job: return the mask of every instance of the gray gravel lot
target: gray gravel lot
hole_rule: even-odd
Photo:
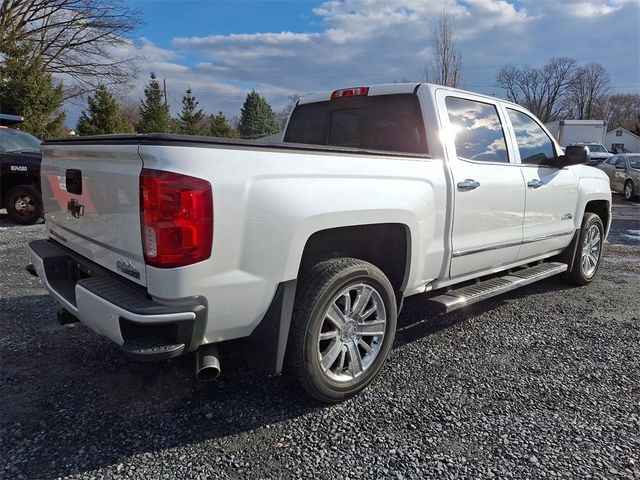
[[[199,384],[193,378],[192,357],[154,364],[131,363],[115,346],[81,326],[70,328],[55,324],[56,306],[38,281],[25,272],[27,241],[45,236],[43,226],[19,227],[0,219],[0,354],[0,478],[327,478],[470,478],[640,478],[640,209],[620,204],[601,272],[590,286],[570,289],[554,278],[448,315],[429,315],[422,298],[409,298],[401,315],[396,343],[379,379],[358,398],[330,407],[309,403],[287,377],[265,378],[250,371],[231,349],[222,352],[223,377],[215,383]]]

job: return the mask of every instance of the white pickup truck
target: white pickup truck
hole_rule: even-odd
[[[446,312],[562,272],[573,283],[584,286],[596,275],[611,219],[609,181],[602,171],[583,165],[587,154],[581,147],[568,147],[565,153],[535,117],[520,106],[491,97],[428,84],[395,84],[344,89],[299,100],[291,115],[281,143],[271,144],[213,138],[155,134],[69,138],[47,141],[43,148],[42,181],[48,239],[30,243],[31,267],[61,306],[59,322],[79,321],[120,345],[128,357],[156,361],[195,351],[198,378],[213,379],[220,371],[217,344],[234,340],[233,346],[245,346],[248,359],[269,373],[292,372],[310,395],[324,402],[340,401],[364,389],[379,372],[393,343],[398,312],[405,297],[426,293],[432,308]]]

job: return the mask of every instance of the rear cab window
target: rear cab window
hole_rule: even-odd
[[[421,109],[417,94],[393,94],[337,98],[333,100],[299,105],[293,111],[284,136],[284,142],[317,145],[337,146],[413,154],[429,154]]]

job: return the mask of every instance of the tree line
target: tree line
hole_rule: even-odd
[[[76,133],[80,135],[92,135],[122,133],[149,133],[153,132],[192,135],[208,135],[227,138],[256,138],[277,133],[281,127],[272,108],[262,95],[254,91],[247,94],[238,122],[230,122],[220,110],[217,114],[205,114],[192,90],[188,88],[182,98],[180,114],[176,117],[172,117],[156,75],[151,73],[149,82],[144,89],[144,97],[140,102],[137,112],[125,109],[105,86],[99,86],[94,94],[87,98],[87,109],[82,112],[76,128]]]
[[[133,43],[129,37],[141,23],[141,13],[121,0],[3,0],[0,6],[0,112],[25,116],[26,122],[20,127],[42,138],[66,134],[64,102],[85,99],[87,104],[76,129],[81,134],[140,132],[151,131],[252,138],[277,132],[283,124],[297,97],[282,111],[275,113],[264,97],[253,91],[247,95],[238,120],[229,120],[221,112],[206,115],[192,91],[187,89],[182,99],[182,108],[178,117],[172,118],[157,79],[152,75],[139,105],[117,102],[118,94],[129,87],[136,75]],[[640,93],[613,94],[609,74],[600,63],[591,63],[580,66],[573,58],[557,57],[540,66],[506,64],[497,69],[496,85],[504,90],[507,98],[526,107],[544,122],[561,119],[605,119],[611,128],[621,126],[640,135]],[[461,87],[462,53],[457,43],[455,19],[444,4],[431,32],[431,56],[423,74],[425,80],[452,87]]]
[[[0,4],[0,112],[24,116],[27,121],[20,127],[42,138],[62,135],[68,132],[65,126],[64,102],[86,98],[87,107],[81,116],[76,129],[83,134],[93,134],[155,131],[251,138],[274,133],[280,129],[275,114],[264,98],[256,92],[251,92],[245,101],[239,121],[230,123],[220,111],[214,115],[205,115],[191,91],[187,90],[182,100],[182,110],[178,118],[171,118],[168,107],[163,101],[157,80],[153,74],[139,106],[118,103],[116,96],[130,87],[137,74],[135,46],[131,36],[142,22],[141,12],[121,0],[3,0]]]
[[[567,57],[554,57],[541,67],[526,65],[518,66],[511,63],[501,66],[496,75],[496,84],[505,90],[508,99],[523,106],[528,109],[544,122],[566,119],[587,120],[591,119],[606,120],[610,128],[622,127],[640,135],[640,95],[631,93],[611,94],[610,75],[600,63],[589,63],[580,67],[574,59]]]

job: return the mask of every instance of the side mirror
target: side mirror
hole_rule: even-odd
[[[586,163],[589,158],[589,152],[587,147],[574,145],[566,146],[564,155],[557,157],[553,163],[553,164],[559,168],[561,168],[572,165],[582,164]]]
[[[626,165],[622,164],[616,164],[616,169],[620,169],[622,170],[626,169]]]

